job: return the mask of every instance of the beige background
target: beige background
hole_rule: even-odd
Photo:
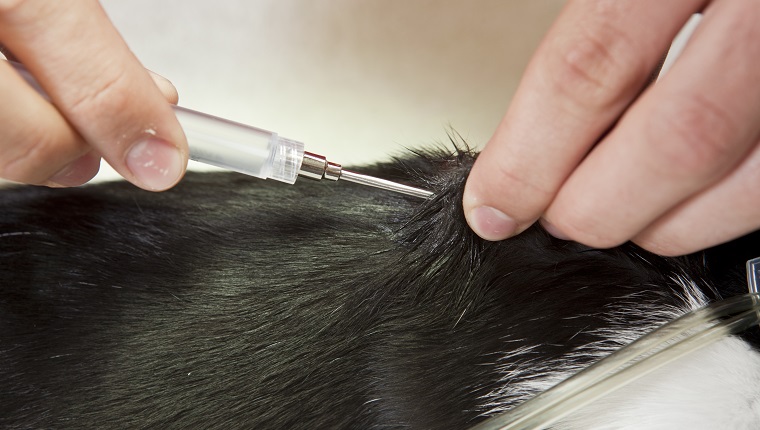
[[[446,130],[449,125],[462,134],[472,145],[481,146],[487,141],[505,111],[527,61],[564,2],[556,0],[520,1],[474,0],[102,0],[102,4],[134,52],[148,68],[172,80],[179,90],[181,105],[259,127],[305,142],[308,150],[322,154],[339,163],[356,164],[382,159],[411,147],[431,145],[446,140]]]

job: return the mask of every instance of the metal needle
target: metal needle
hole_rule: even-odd
[[[417,197],[422,198],[428,198],[434,195],[432,192],[422,189],[401,184],[383,179],[370,176],[342,169],[339,179],[355,183],[374,187]]]
[[[336,181],[340,179],[347,181],[421,198],[428,198],[434,195],[432,192],[422,189],[350,171],[342,169],[341,165],[327,161],[326,157],[305,151],[302,164],[299,171],[299,175],[309,178],[318,180],[325,179]]]

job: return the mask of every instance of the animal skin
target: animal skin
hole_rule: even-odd
[[[350,184],[301,181],[291,186],[230,173],[191,173],[173,190],[155,195],[121,182],[64,189],[23,186],[0,191],[0,429],[57,428],[464,429],[517,405],[678,315],[747,288],[738,267],[758,243],[750,238],[681,259],[659,257],[630,244],[603,251],[553,238],[537,226],[505,242],[484,242],[468,229],[461,208],[462,187],[475,155],[463,149],[453,154],[440,150],[360,169],[364,172],[434,190],[436,198],[422,200]],[[558,429],[709,428],[760,428],[760,359],[754,337],[729,337],[597,402],[554,426]]]

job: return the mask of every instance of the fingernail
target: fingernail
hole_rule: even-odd
[[[495,241],[505,239],[513,235],[517,228],[517,224],[512,218],[495,208],[488,206],[480,206],[471,210],[468,218],[472,229],[477,235],[486,240]]]
[[[558,239],[565,240],[571,240],[569,236],[566,235],[562,232],[555,226],[549,222],[545,219],[541,218],[539,222],[544,229],[552,236]]]
[[[140,185],[149,190],[158,191],[168,189],[178,181],[182,175],[184,160],[179,150],[169,143],[157,138],[151,137],[135,143],[127,155],[126,165],[135,176]]]

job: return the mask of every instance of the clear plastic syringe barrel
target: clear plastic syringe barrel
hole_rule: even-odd
[[[177,106],[172,106],[187,138],[190,151],[190,159],[204,163],[265,179],[272,179],[291,184],[295,182],[303,160],[304,150],[303,143],[279,137],[276,133],[234,122]]]
[[[234,122],[177,106],[172,106],[187,138],[190,152],[190,158],[197,161],[265,179],[272,179],[292,184],[296,181],[303,160],[304,150],[303,143],[279,137],[276,133]],[[20,63],[9,61],[8,63],[36,90],[47,99],[46,94],[33,77]]]

